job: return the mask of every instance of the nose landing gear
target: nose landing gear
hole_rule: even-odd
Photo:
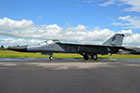
[[[49,60],[53,60],[53,53],[51,52],[42,52],[42,55],[49,55]]]
[[[53,56],[51,55],[49,58],[49,60],[53,60]]]

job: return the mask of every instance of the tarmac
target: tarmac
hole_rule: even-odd
[[[55,60],[51,61],[47,60],[24,60],[11,60],[5,59],[5,61],[0,59],[0,93],[140,93],[140,60],[125,60],[117,61],[120,59],[116,60],[105,60],[103,59],[95,62],[93,61],[74,60],[74,59],[65,60],[59,59],[61,60]]]

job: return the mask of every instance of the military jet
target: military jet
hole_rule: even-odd
[[[23,52],[41,52],[43,54],[51,56],[49,58],[51,61],[53,58],[53,53],[77,53],[82,55],[84,59],[84,60],[88,60],[90,56],[91,58],[92,59],[97,60],[98,58],[97,54],[105,55],[106,54],[111,54],[118,53],[119,51],[119,49],[124,48],[120,45],[122,45],[124,35],[122,34],[116,34],[113,36],[101,45],[96,45],[82,44],[78,44],[66,43],[62,43],[57,40],[51,40],[39,43],[38,45],[24,46],[17,46],[9,48],[7,49],[11,50]]]

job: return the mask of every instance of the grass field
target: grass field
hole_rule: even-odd
[[[41,53],[30,53],[18,52],[7,50],[0,50],[0,57],[7,58],[21,58],[19,57],[24,58],[47,58],[50,56],[46,55],[41,55]],[[98,54],[99,58],[108,59],[140,59],[140,55],[130,55],[116,54],[111,55],[113,56],[107,55],[99,55]],[[83,58],[81,55],[77,54],[63,53],[54,53],[53,56],[55,58]]]

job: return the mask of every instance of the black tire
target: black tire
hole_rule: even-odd
[[[93,54],[95,55],[91,55],[91,59],[97,60],[98,58],[97,54]]]
[[[53,57],[51,56],[48,58],[51,60],[53,60]]]

